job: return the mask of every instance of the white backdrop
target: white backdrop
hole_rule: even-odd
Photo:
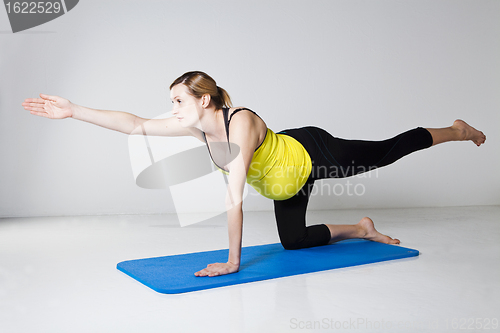
[[[176,77],[189,70],[204,70],[230,93],[235,104],[249,107],[258,113],[275,132],[285,128],[311,125],[323,127],[334,135],[345,138],[374,140],[383,139],[417,126],[442,127],[451,125],[454,119],[461,118],[485,132],[488,138],[486,145],[478,148],[471,143],[447,143],[409,156],[365,178],[318,181],[317,189],[335,188],[338,193],[315,195],[310,202],[311,209],[484,205],[500,205],[500,165],[498,128],[500,124],[500,1],[352,1],[203,1],[94,1],[82,1],[66,15],[38,27],[15,34],[11,33],[5,9],[0,9],[0,217],[21,216],[157,213],[175,212],[172,197],[168,190],[146,190],[135,185],[126,135],[72,119],[54,121],[30,115],[21,105],[24,99],[43,93],[63,96],[75,103],[94,108],[127,111],[150,119],[171,110],[168,87]],[[258,196],[250,187],[244,210],[272,210],[272,201]],[[363,195],[348,195],[347,189],[362,184]]]

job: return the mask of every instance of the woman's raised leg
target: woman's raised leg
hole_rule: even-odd
[[[441,143],[451,141],[473,141],[478,147],[486,141],[485,135],[461,120],[456,120],[452,126],[445,128],[415,128],[388,140],[378,141],[347,140],[336,138],[322,129],[314,127],[307,127],[299,129],[290,129],[283,132],[295,138],[305,146],[313,161],[313,168],[311,178],[311,183],[306,186],[307,191],[285,201],[275,201],[275,210],[280,238],[284,247],[292,249],[326,244],[328,235],[325,225],[330,233],[330,243],[353,238],[360,238],[388,244],[400,244],[399,240],[379,233],[375,228],[372,220],[366,217],[354,225],[337,225],[329,224],[305,227],[305,218],[307,205],[314,180],[329,178],[341,178],[351,176],[390,164],[411,153]]]

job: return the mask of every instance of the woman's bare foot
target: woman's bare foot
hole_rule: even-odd
[[[373,221],[369,217],[364,217],[357,225],[361,230],[361,238],[377,242],[388,244],[400,244],[400,241],[398,239],[394,239],[388,236],[384,235],[380,233],[375,229]]]
[[[483,133],[483,132],[477,130],[471,126],[466,123],[465,121],[458,119],[457,119],[451,127],[451,128],[456,130],[459,131],[460,135],[459,136],[460,140],[465,141],[469,140],[474,142],[477,146],[479,146],[485,142],[486,138],[486,137]]]

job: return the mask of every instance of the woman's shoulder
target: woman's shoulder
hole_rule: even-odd
[[[237,124],[230,126],[234,129],[234,125],[237,127],[237,132],[244,133],[251,133],[251,135],[256,134],[256,138],[257,138],[255,147],[259,147],[264,140],[267,134],[267,125],[261,117],[254,111],[248,108],[240,106],[241,107],[234,107],[229,109],[229,117],[230,125],[236,122]]]

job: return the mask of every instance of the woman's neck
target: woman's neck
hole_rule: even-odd
[[[200,119],[200,127],[196,126],[208,136],[213,139],[216,140],[220,139],[225,138],[225,128],[222,109],[217,110],[214,108],[208,108],[203,111],[203,114]]]

